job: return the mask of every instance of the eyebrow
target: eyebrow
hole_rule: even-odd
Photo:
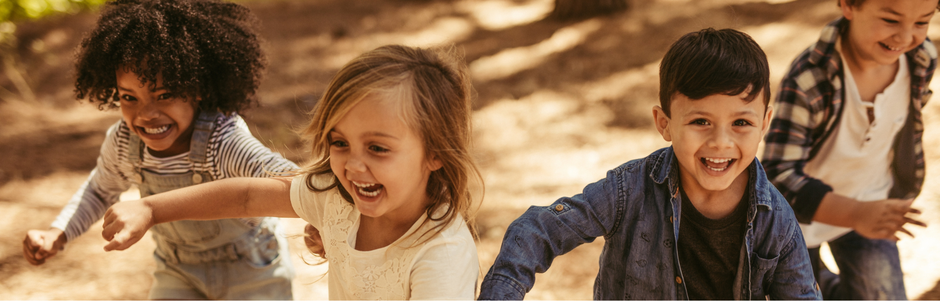
[[[133,90],[126,88],[120,85],[117,85],[118,90],[124,91],[127,92],[134,92]],[[163,90],[167,90],[162,86],[158,87],[157,87],[153,90],[150,91],[152,92],[160,91]]]
[[[760,115],[753,111],[741,111],[737,112],[732,115],[733,117],[737,117],[747,115],[759,116],[757,115]],[[713,114],[704,111],[696,110],[692,110],[694,111],[690,111],[687,115],[691,116],[692,115],[696,115],[713,116]]]
[[[383,132],[375,131],[369,131],[371,132],[367,132],[362,136],[367,137],[375,137],[375,136],[379,137],[388,138],[396,140],[401,140],[397,137]],[[334,128],[329,131],[333,133],[343,134]]]
[[[885,7],[880,10],[882,11],[893,15],[900,16],[901,16],[901,13],[895,11],[891,8],[889,7]],[[936,12],[933,9],[932,11],[928,13],[921,16],[920,17],[920,18],[933,16],[932,15]]]

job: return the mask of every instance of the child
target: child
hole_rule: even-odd
[[[106,213],[103,236],[110,241],[105,250],[123,250],[138,240],[149,227],[172,220],[259,216],[301,217],[319,230],[331,269],[329,273],[330,299],[470,299],[474,297],[479,267],[468,211],[472,205],[468,186],[472,177],[481,180],[468,151],[470,126],[470,83],[464,66],[445,61],[446,57],[427,50],[400,46],[385,46],[359,56],[340,70],[313,111],[313,118],[303,135],[311,142],[315,162],[295,178],[253,179],[226,179],[116,205]]]
[[[297,169],[296,165],[266,148],[250,134],[246,124],[237,114],[252,103],[264,65],[259,40],[248,26],[253,17],[247,9],[236,4],[207,0],[185,1],[154,0],[150,1],[116,1],[108,4],[95,29],[82,43],[77,58],[76,92],[79,99],[87,98],[101,107],[120,107],[123,118],[109,129],[95,168],[86,182],[72,198],[48,230],[30,230],[24,241],[24,255],[31,264],[42,264],[102,217],[106,209],[119,201],[119,195],[136,183],[142,197],[200,183],[231,177],[269,177],[273,173]],[[156,269],[149,299],[292,299],[292,269],[285,243],[275,236],[277,218],[255,218],[206,221],[182,221],[154,227]]]
[[[645,158],[630,161],[608,172],[606,178],[585,187],[582,194],[561,198],[548,207],[532,207],[510,225],[506,232],[500,252],[482,284],[480,299],[522,299],[534,283],[534,276],[547,270],[555,257],[603,235],[605,241],[594,289],[595,299],[802,299],[818,299],[807,252],[793,213],[766,178],[761,167],[754,158],[761,138],[769,123],[769,67],[763,51],[748,35],[731,29],[706,29],[687,34],[672,45],[662,61],[660,71],[660,105],[653,109],[655,125],[665,140],[673,142],[671,147],[658,150]]]
[[[800,222],[824,299],[907,299],[896,242],[898,231],[911,235],[903,226],[909,223],[922,226],[926,224],[905,215],[920,212],[910,207],[914,198],[920,193],[925,171],[922,144],[923,125],[920,110],[932,93],[927,87],[936,66],[937,50],[926,37],[929,23],[938,6],[938,0],[839,0],[843,17],[828,24],[817,42],[795,59],[783,81],[777,100],[778,113],[772,122],[763,158],[768,177],[788,200]],[[839,278],[820,263],[819,245],[827,241],[841,273]]]

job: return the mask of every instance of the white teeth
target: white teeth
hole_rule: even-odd
[[[365,188],[370,187],[375,185],[377,184],[371,183],[361,183],[353,181],[349,181],[352,183],[356,186],[361,188]]]
[[[381,188],[375,191],[371,192],[364,191],[362,188],[359,188],[358,191],[361,194],[370,197],[374,197],[378,195],[382,190]]]
[[[160,127],[154,128],[150,128],[142,127],[147,134],[160,134],[166,131],[170,128],[170,125],[165,125]]]
[[[372,184],[360,183],[353,181],[349,181],[352,183],[358,188],[357,191],[364,196],[373,197],[377,196],[383,189],[384,188],[380,188],[374,191],[369,192],[364,189],[368,188],[373,187],[379,184],[370,183]]]
[[[709,169],[715,171],[720,171],[718,172],[726,170],[728,167],[717,169],[719,168],[714,168],[709,166],[705,166]]]
[[[719,164],[728,162],[732,160],[732,159],[727,158],[725,159],[706,158],[704,159],[706,160],[713,163],[717,163]]]
[[[899,47],[895,48],[896,47],[892,47],[884,43],[879,42],[883,47],[892,51],[898,51],[903,50]]]
[[[703,160],[711,163],[718,164],[722,164],[727,163],[732,161],[734,159],[726,158],[703,158]],[[714,171],[719,172],[726,170],[729,168],[730,164],[722,168],[719,168],[713,167],[707,164],[704,164],[706,168],[707,168]]]

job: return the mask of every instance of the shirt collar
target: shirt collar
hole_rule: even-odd
[[[674,196],[678,191],[679,176],[678,171],[678,161],[676,160],[673,148],[670,146],[654,153],[652,158],[654,163],[651,169],[649,176],[655,183],[660,184],[666,183],[669,189],[670,194]],[[766,176],[766,174],[758,159],[756,157],[746,170],[749,176],[748,198],[753,204],[766,206],[771,209],[772,197],[771,193],[777,188],[772,187]]]

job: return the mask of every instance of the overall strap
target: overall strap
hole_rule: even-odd
[[[190,145],[190,159],[193,167],[194,175],[193,181],[197,184],[206,181],[212,181],[207,177],[209,175],[206,169],[207,163],[207,155],[209,147],[209,139],[214,130],[216,125],[215,121],[222,114],[217,111],[201,111],[193,124],[194,129]]]
[[[133,167],[134,174],[132,175],[130,181],[138,185],[142,183],[142,176],[140,172],[140,167],[142,163],[143,148],[145,147],[139,136],[132,131],[129,131],[128,146],[128,159]]]

